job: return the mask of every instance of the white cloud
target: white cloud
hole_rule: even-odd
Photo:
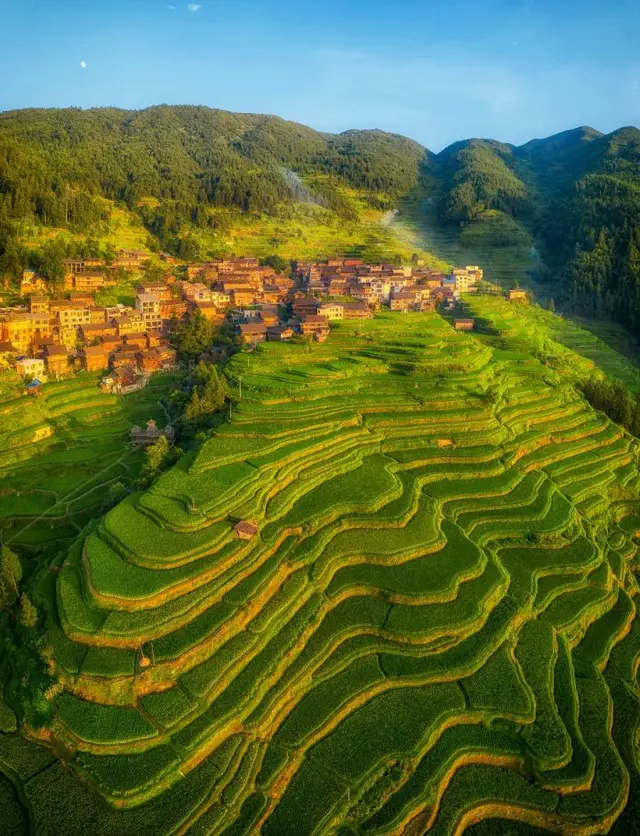
[[[168,4],[167,7],[167,8],[171,10],[175,10],[175,6],[173,5]]]
[[[187,6],[188,11],[195,13],[199,11],[202,7],[200,4],[193,3],[189,3]]]
[[[84,60],[80,62],[80,65],[83,70],[84,69],[87,67],[87,63]]]

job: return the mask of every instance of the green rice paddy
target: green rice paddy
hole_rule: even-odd
[[[5,544],[27,556],[53,553],[68,546],[88,522],[98,516],[108,500],[109,486],[118,482],[128,486],[138,477],[143,455],[130,447],[128,435],[131,427],[153,418],[162,426],[167,421],[160,400],[168,393],[176,378],[166,373],[152,377],[145,389],[123,397],[105,393],[98,388],[99,375],[82,373],[67,380],[45,383],[39,398],[25,396],[23,382],[11,371],[0,372],[0,524]]]
[[[96,529],[57,559],[58,572],[41,581],[36,600],[46,610],[55,668],[63,688],[52,727],[37,746],[9,729],[0,739],[6,781],[0,793],[15,822],[30,821],[34,833],[289,834],[634,833],[639,814],[640,630],[636,616],[640,483],[638,441],[588,405],[574,384],[598,369],[640,391],[640,375],[633,365],[575,325],[538,310],[482,295],[464,300],[480,325],[477,333],[457,333],[440,314],[379,314],[371,321],[339,323],[326,343],[307,346],[269,343],[233,357],[227,369],[233,396],[233,415],[197,452],[107,513]],[[43,755],[34,772],[21,771],[21,754],[4,741],[17,740]],[[259,534],[240,540],[232,528],[240,519],[254,520]]]

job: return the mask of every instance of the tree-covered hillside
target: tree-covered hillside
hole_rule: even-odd
[[[154,199],[152,210],[147,204],[145,220],[161,229],[164,216],[206,222],[206,207],[227,206],[273,212],[279,204],[294,198],[287,170],[303,175],[331,174],[339,183],[376,194],[376,202],[382,192],[390,199],[408,190],[416,181],[424,149],[412,140],[378,131],[351,131],[335,137],[271,116],[241,115],[200,107],[177,107],[159,106],[136,112],[111,109],[24,110],[0,114],[0,217],[88,231],[105,210],[97,198],[104,197],[138,211],[141,199]],[[325,184],[323,197],[331,204],[331,189]]]
[[[444,186],[442,213],[444,220],[462,223],[472,221],[488,209],[497,209],[517,216],[528,210],[530,203],[530,195],[526,185],[519,178],[514,170],[514,147],[493,141],[475,139],[465,142],[457,143],[444,150],[438,158],[437,167]]]
[[[604,135],[590,128],[582,127],[517,147],[488,140],[471,140],[453,145],[432,160],[428,168],[430,189],[435,191],[441,222],[460,225],[466,238],[473,238],[473,224],[486,220],[490,211],[493,227],[498,221],[495,210],[519,221],[535,235],[553,277],[562,280],[568,300],[575,310],[595,317],[614,318],[638,331],[640,324],[640,130],[630,127]]]

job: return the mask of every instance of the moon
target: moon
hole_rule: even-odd
[[[81,68],[84,69],[87,67],[87,63],[85,61],[81,61],[80,64]]]

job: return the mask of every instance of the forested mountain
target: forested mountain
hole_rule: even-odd
[[[89,236],[107,214],[104,197],[135,212],[159,246],[176,248],[186,228],[205,229],[220,223],[216,207],[273,215],[298,202],[316,202],[346,219],[355,212],[344,191],[352,190],[369,206],[386,210],[419,185],[435,201],[442,224],[467,227],[491,210],[508,215],[533,232],[553,276],[564,279],[567,295],[578,310],[597,316],[611,316],[640,330],[640,130],[625,127],[606,136],[585,126],[517,147],[484,138],[458,142],[436,155],[406,137],[374,130],[328,134],[272,116],[237,114],[203,107],[159,106],[136,112],[113,109],[24,110],[0,114],[0,273],[19,270],[21,256],[16,244],[21,223],[66,228]]]
[[[291,187],[285,174],[288,169],[303,175],[328,174],[356,188],[397,197],[414,185],[425,149],[408,139],[378,131],[350,131],[334,137],[272,116],[242,115],[201,107],[177,107],[159,106],[140,111],[110,109],[26,110],[0,114],[0,211],[8,218],[35,218],[48,225],[88,228],[100,212],[93,199],[99,194],[135,209],[143,198],[177,202],[181,215],[195,214],[202,206],[235,206],[243,210],[256,209],[270,211],[291,197]]]
[[[517,147],[488,140],[471,140],[451,146],[436,157],[432,168],[438,182],[440,214],[445,223],[469,224],[489,209],[498,209],[525,223],[536,236],[552,275],[563,280],[568,298],[576,310],[597,317],[613,317],[640,332],[640,131],[634,127],[623,128],[608,135],[583,127]]]

